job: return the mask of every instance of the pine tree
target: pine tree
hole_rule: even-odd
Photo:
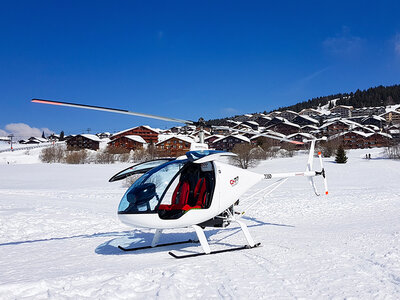
[[[336,163],[344,163],[342,164],[346,163],[348,158],[347,157],[345,151],[343,147],[343,145],[340,145],[337,150],[336,152],[336,156],[335,159]]]
[[[65,135],[63,130],[62,132],[61,130],[60,135],[60,141],[64,141],[64,137],[65,139],[64,135]]]
[[[42,134],[42,138],[46,139],[45,138],[45,134],[43,130]]]

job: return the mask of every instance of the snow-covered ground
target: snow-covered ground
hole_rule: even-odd
[[[333,159],[324,159],[327,172],[330,193],[328,197],[316,197],[304,178],[291,178],[263,203],[249,211],[245,219],[256,242],[261,242],[262,247],[235,252],[177,260],[168,255],[168,251],[201,251],[200,247],[179,245],[132,253],[120,251],[116,245],[135,246],[151,243],[152,231],[129,228],[118,221],[116,214],[117,205],[125,190],[119,182],[107,183],[108,178],[127,165],[73,165],[26,163],[26,158],[13,158],[13,163],[0,165],[0,299],[71,299],[101,299],[150,298],[173,299],[194,298],[255,299],[300,298],[325,299],[329,298],[400,299],[400,162],[381,158],[381,149],[349,151],[349,163],[342,165],[333,163]],[[224,230],[207,229],[206,233],[213,249],[245,244],[245,239],[235,224]],[[260,172],[278,172],[303,170],[307,159],[304,154],[291,158],[281,158],[263,162],[253,171]],[[184,240],[196,237],[191,230],[166,230],[161,242]],[[260,183],[252,189],[249,194],[264,186]],[[364,159],[366,153],[372,153],[372,160]],[[241,201],[241,207],[246,206],[249,202]]]

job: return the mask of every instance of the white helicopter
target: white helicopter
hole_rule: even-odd
[[[138,174],[142,175],[128,189],[122,198],[118,208],[118,217],[123,223],[135,227],[155,229],[155,233],[151,245],[143,247],[131,248],[118,247],[124,251],[135,251],[157,247],[188,243],[200,242],[203,252],[183,255],[178,255],[173,252],[168,253],[175,258],[183,258],[259,247],[260,243],[255,243],[246,225],[241,219],[247,209],[257,204],[291,177],[306,177],[310,183],[316,195],[320,195],[313,180],[314,176],[322,176],[324,181],[325,194],[328,195],[327,182],[320,152],[318,153],[321,171],[313,171],[313,161],[315,144],[317,139],[306,141],[311,143],[307,165],[304,171],[284,173],[277,173],[259,174],[233,166],[218,160],[222,157],[236,156],[229,152],[210,150],[204,142],[204,135],[200,133],[200,143],[183,156],[175,158],[163,158],[137,164],[122,171],[113,176],[109,181],[113,182]],[[212,251],[203,230],[206,227],[226,228],[232,222],[238,223],[248,243],[241,247]],[[125,110],[57,101],[36,99],[31,102],[104,111],[139,116],[173,122],[203,126],[202,120],[197,122],[133,112]],[[190,240],[164,244],[159,244],[159,239],[164,229],[186,228],[191,226],[197,234],[198,241]],[[243,212],[238,212],[234,209],[243,194],[253,186],[261,181],[279,179],[249,197],[264,194],[259,200],[254,202]],[[259,135],[296,144],[303,143],[265,134]],[[233,129],[238,132],[242,130]]]

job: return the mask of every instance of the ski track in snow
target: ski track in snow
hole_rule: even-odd
[[[328,178],[330,196],[315,197],[307,181],[302,178],[290,179],[256,207],[249,209],[244,218],[256,242],[261,242],[261,247],[249,250],[177,260],[169,256],[167,252],[172,250],[181,253],[193,253],[201,250],[198,244],[178,245],[144,251],[122,253],[116,246],[121,245],[129,247],[148,245],[152,238],[152,231],[130,228],[120,223],[116,216],[117,205],[125,190],[120,183],[106,183],[109,177],[126,165],[85,165],[71,166],[56,164],[13,164],[0,166],[0,299],[146,299],[150,298],[177,299],[221,298],[226,299],[288,299],[297,298],[330,299],[356,298],[363,299],[400,299],[400,162],[380,158],[380,149],[349,151],[349,163],[342,165],[334,164],[330,158],[324,159]],[[245,238],[237,226],[233,224],[225,230],[206,229],[206,234],[213,250],[245,244]],[[304,154],[296,157],[276,159],[261,163],[254,172],[279,172],[304,170],[307,158]],[[196,238],[190,229],[166,230],[160,242],[169,242]],[[258,198],[246,201],[244,196],[239,205],[239,211]],[[246,193],[249,195],[266,184],[261,182]],[[371,152],[376,159],[364,160],[366,152]]]

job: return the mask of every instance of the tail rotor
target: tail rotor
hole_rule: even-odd
[[[313,166],[313,162],[315,145],[316,141],[323,140],[325,139],[315,139],[313,140],[308,140],[304,142],[311,142],[306,170],[307,171],[312,171]],[[321,171],[315,171],[315,176],[320,175],[323,177],[324,185],[324,189],[325,195],[328,195],[328,188],[326,174],[323,165],[322,155],[319,151],[318,154],[320,165]],[[319,193],[314,180],[314,177],[308,177],[309,182],[313,189],[315,194],[320,197],[320,193]]]

